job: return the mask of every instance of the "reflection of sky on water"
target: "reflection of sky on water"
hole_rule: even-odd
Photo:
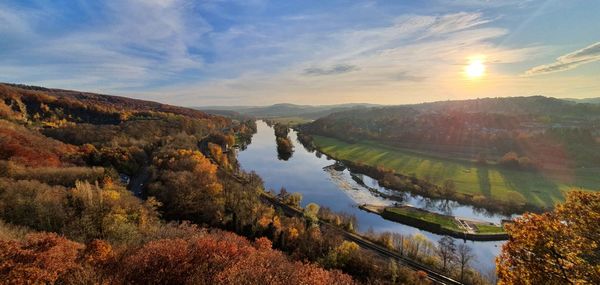
[[[377,215],[360,210],[357,206],[364,203],[383,205],[392,204],[394,201],[377,196],[366,188],[353,180],[348,170],[339,171],[329,168],[336,162],[323,156],[319,158],[316,154],[306,151],[296,139],[295,131],[290,132],[291,139],[295,144],[295,151],[288,161],[277,160],[277,155],[274,131],[263,122],[258,121],[258,133],[253,136],[252,142],[245,151],[241,151],[238,156],[242,168],[247,171],[254,171],[264,179],[266,189],[278,190],[283,186],[290,192],[300,192],[303,196],[302,205],[313,202],[330,208],[335,211],[349,213],[355,215],[359,224],[358,231],[365,231],[371,229],[377,232],[387,231],[408,234],[421,233],[433,241],[437,241],[441,236],[398,223],[386,220]],[[498,215],[487,215],[476,210],[472,207],[464,206],[454,202],[447,203],[451,207],[440,207],[443,202],[407,195],[407,203],[433,211],[453,214],[458,216],[475,218],[494,222],[498,222],[503,217]],[[494,265],[494,258],[499,253],[501,242],[480,242],[466,241],[474,250],[478,260],[472,265],[483,271],[489,271]],[[376,181],[364,175],[360,175],[364,184],[369,187],[383,193],[388,193],[386,189],[378,185]],[[464,241],[456,239],[456,243]]]

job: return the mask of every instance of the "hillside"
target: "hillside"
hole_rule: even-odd
[[[587,98],[581,99],[569,98],[565,98],[562,100],[573,101],[571,102],[586,104],[586,103],[591,104],[600,104],[600,97],[596,97],[598,98]]]
[[[80,112],[87,113],[102,113],[106,118],[107,122],[115,123],[119,120],[116,119],[117,113],[124,113],[133,112],[141,114],[145,112],[158,112],[175,114],[197,119],[205,119],[209,118],[216,121],[226,121],[221,118],[208,115],[206,113],[187,108],[180,107],[148,101],[140,100],[117,96],[112,96],[85,92],[57,89],[51,89],[40,87],[12,84],[0,83],[0,98],[4,101],[4,105],[0,105],[0,111],[9,112],[12,110],[13,114],[20,113],[20,115],[26,117],[25,111],[34,112],[38,112],[43,111],[40,104],[45,104],[49,109],[57,108],[61,108],[67,113],[76,113]],[[90,123],[103,121],[92,114],[86,114],[94,117],[98,121],[94,121],[93,117],[85,117],[76,118],[81,122],[86,122]]]
[[[556,98],[539,96],[532,96],[528,97],[519,97],[487,98],[466,100],[444,101],[411,105],[407,105],[418,110],[444,112],[470,112],[493,113],[515,115],[548,116],[552,118],[577,118],[590,117],[597,118],[600,111],[600,107],[592,104],[574,104],[570,101]]]
[[[533,97],[493,98],[459,101],[449,101],[399,106],[379,107],[334,113],[302,127],[308,132],[330,136],[349,141],[364,139],[377,140],[391,145],[406,146],[427,149],[434,151],[462,153],[463,157],[473,159],[478,153],[497,158],[512,150],[518,153],[528,152],[541,161],[557,159],[564,160],[560,157],[549,157],[543,153],[561,144],[567,148],[576,144],[585,144],[596,145],[594,137],[600,135],[600,106],[591,104],[576,104],[558,99],[537,96]],[[575,162],[585,165],[586,161],[596,166],[599,161],[591,151],[585,154],[574,153]],[[519,141],[526,140],[526,144]]]
[[[0,84],[0,256],[1,262],[0,279],[16,284],[42,283],[47,284],[235,284],[256,283],[268,279],[273,284],[353,284],[376,280],[390,280],[392,274],[407,284],[421,283],[417,274],[397,265],[392,273],[387,261],[343,239],[340,233],[327,231],[316,224],[307,223],[304,217],[285,216],[262,198],[266,193],[261,177],[240,170],[234,145],[240,145],[256,131],[255,122],[210,115],[200,111],[140,100],[83,92],[7,84]],[[329,212],[331,219],[345,221],[344,216]]]
[[[382,107],[335,113],[300,127],[303,133],[314,135],[313,143],[322,151],[336,158],[358,164],[357,168],[379,168],[384,172],[371,170],[382,177],[387,170],[403,176],[401,182],[391,183],[406,190],[406,178],[421,179],[415,191],[426,195],[444,198],[443,189],[425,191],[422,187],[440,187],[449,180],[458,187],[452,198],[468,203],[511,212],[524,210],[528,205],[534,208],[549,208],[564,198],[564,192],[573,187],[599,191],[600,181],[595,173],[600,169],[600,105],[578,104],[557,99],[537,96],[533,97],[501,98],[438,102],[413,105]]]

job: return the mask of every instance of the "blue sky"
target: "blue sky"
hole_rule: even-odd
[[[352,102],[366,102],[392,104],[484,97],[536,95],[579,98],[600,96],[600,1],[584,0],[542,0],[366,1],[168,0],[108,0],[104,1],[64,0],[5,0],[0,3],[0,81],[123,95],[187,106],[216,105],[260,105],[284,102],[307,104],[328,104]],[[465,66],[476,59],[485,65],[485,75],[478,78],[465,77]]]

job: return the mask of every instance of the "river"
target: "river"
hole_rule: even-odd
[[[262,121],[257,121],[257,132],[252,138],[252,143],[244,150],[239,152],[238,157],[241,167],[247,171],[254,171],[263,178],[266,188],[278,191],[281,187],[285,187],[288,192],[299,192],[303,195],[302,204],[314,203],[328,207],[335,211],[350,213],[357,217],[358,225],[358,230],[363,232],[371,229],[377,232],[395,232],[405,234],[412,234],[421,233],[433,242],[439,240],[442,236],[425,231],[409,226],[386,220],[375,214],[369,213],[359,209],[358,205],[366,203],[370,204],[389,205],[395,202],[381,197],[372,191],[375,189],[383,193],[390,191],[378,185],[376,180],[364,175],[356,175],[362,179],[364,186],[354,180],[347,169],[341,170],[336,170],[330,167],[335,161],[317,153],[308,151],[296,140],[296,132],[292,130],[289,135],[295,146],[295,150],[291,158],[287,161],[279,160],[277,154],[274,130]],[[469,206],[461,205],[452,201],[435,201],[405,194],[407,203],[433,211],[465,217],[497,222],[506,217],[479,211]],[[471,246],[476,257],[472,266],[483,273],[490,273],[495,267],[494,259],[499,253],[502,242],[478,242],[455,239],[456,244],[465,242]]]

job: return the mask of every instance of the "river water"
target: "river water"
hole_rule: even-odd
[[[395,232],[405,234],[412,234],[421,233],[433,242],[437,242],[442,236],[425,231],[409,226],[386,220],[378,215],[360,210],[357,205],[365,204],[390,205],[396,202],[382,197],[376,193],[396,193],[378,185],[377,181],[365,175],[355,174],[354,180],[348,169],[336,170],[331,167],[336,161],[314,152],[307,151],[296,139],[296,132],[292,130],[289,135],[295,146],[295,150],[291,158],[287,161],[279,160],[277,154],[274,130],[262,121],[257,121],[258,132],[253,136],[251,144],[244,150],[239,152],[238,158],[242,168],[247,171],[254,171],[263,178],[266,188],[278,191],[281,187],[285,187],[288,192],[299,192],[303,195],[302,205],[313,203],[328,207],[335,211],[348,213],[356,216],[358,223],[358,230],[363,232],[371,229],[377,232]],[[407,193],[403,196],[406,203],[432,211],[469,218],[473,218],[499,223],[505,216],[486,213],[469,206],[464,206],[452,201],[434,201],[417,196],[412,196]],[[456,239],[455,243],[467,242],[473,249],[476,259],[471,265],[483,273],[487,273],[493,270],[495,257],[499,254],[502,242],[479,242]]]

